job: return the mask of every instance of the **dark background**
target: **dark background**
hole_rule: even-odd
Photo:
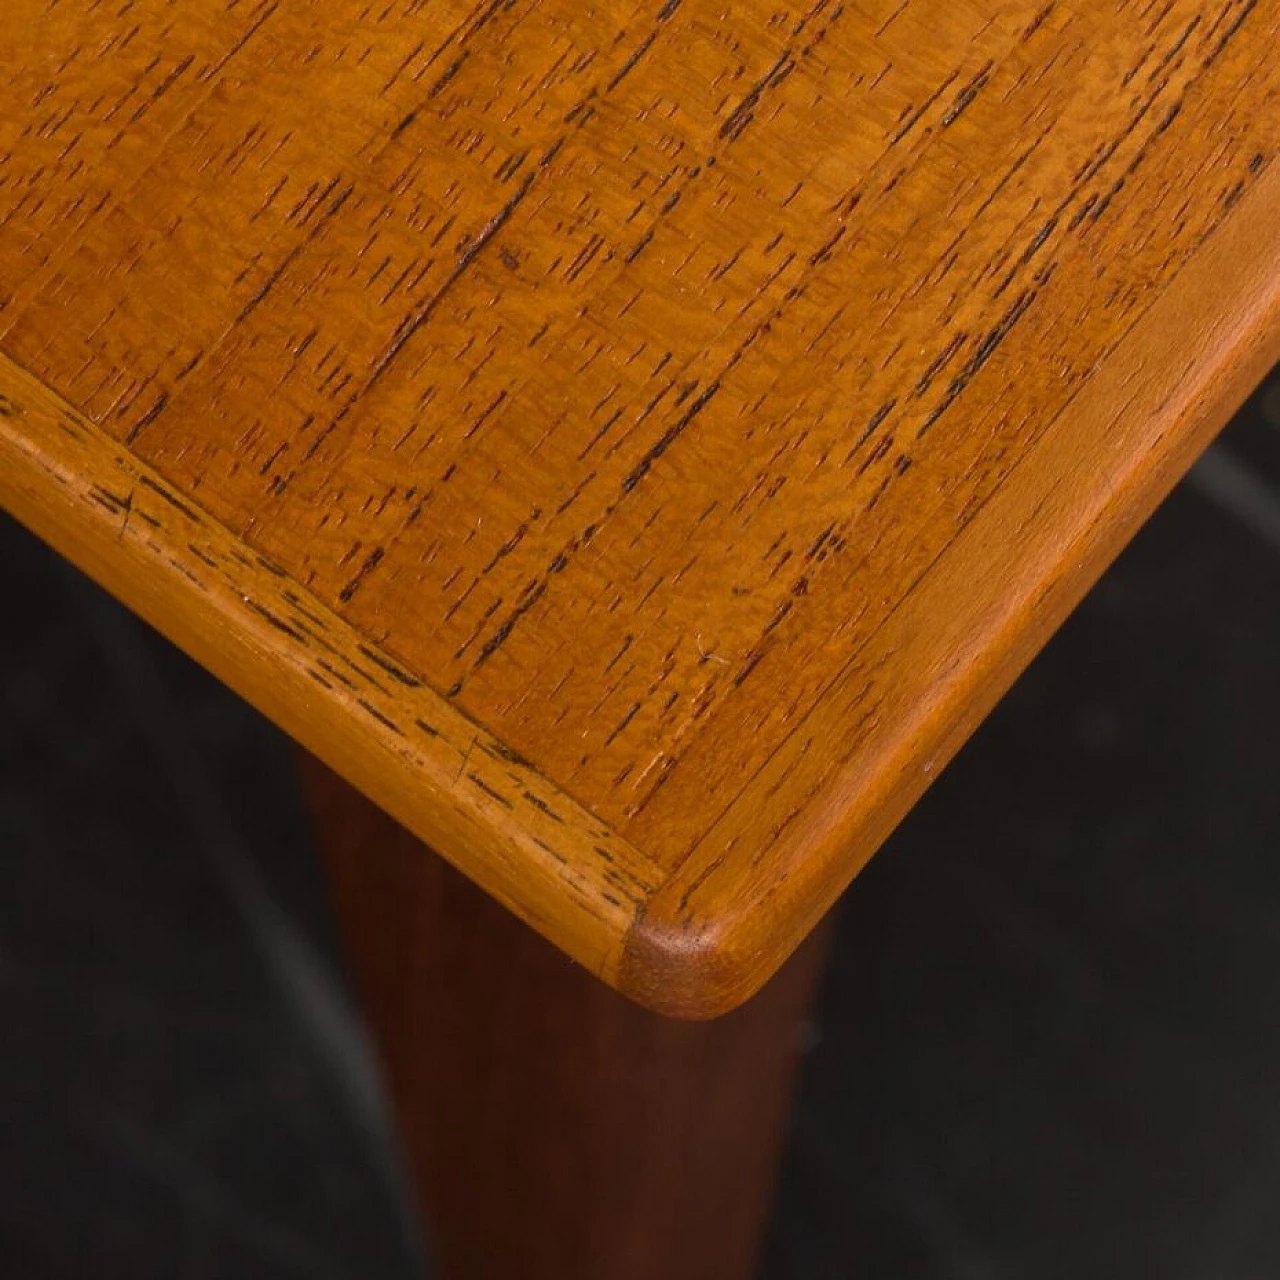
[[[1169,1280],[1275,1280],[1280,1271],[1280,378],[1273,377],[1138,538],[846,896],[834,961],[812,1036],[765,1267],[765,1280],[1163,1277]],[[407,1202],[378,1077],[349,998],[285,738],[16,526],[0,517],[0,1145],[0,1277],[9,1278],[399,1278],[423,1275],[425,1249]]]

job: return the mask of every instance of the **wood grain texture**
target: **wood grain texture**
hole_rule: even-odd
[[[533,769],[295,585],[280,567],[246,546],[133,456],[0,356],[0,496],[58,549],[274,718],[396,815],[407,815],[443,847],[463,851],[470,876],[599,976],[616,981],[621,943],[637,912],[661,882],[661,870],[537,775]]]
[[[1280,350],[1280,0],[740,4],[230,0],[139,0],[111,10],[90,1],[16,0],[0,96],[0,388],[24,411],[0,420],[5,504],[100,575],[420,835],[608,981],[667,1012],[710,1015],[747,996],[799,941],[967,732]],[[225,553],[211,570],[163,530],[151,539],[92,497],[95,484],[124,499],[146,478],[183,504]],[[454,785],[474,735],[561,817],[551,854],[539,805]],[[334,630],[336,648],[386,688],[380,703],[319,670],[284,592]],[[204,572],[219,576],[218,628],[205,625]],[[442,746],[411,728],[449,719]]]

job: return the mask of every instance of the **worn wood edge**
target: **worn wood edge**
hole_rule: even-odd
[[[623,941],[636,914],[664,877],[662,870],[307,592],[0,351],[0,505],[178,645],[540,933],[602,979],[615,985]]]
[[[641,912],[628,939],[618,981],[632,996],[674,1017],[714,1017],[749,999],[806,936],[1128,541],[1280,357],[1280,168],[1273,167],[1140,317],[1112,355],[1049,426],[1031,453],[963,529],[899,607]],[[894,671],[910,673],[880,701],[873,723],[866,726],[864,692],[880,654],[896,653]],[[988,570],[1001,544],[1020,547],[997,582]]]

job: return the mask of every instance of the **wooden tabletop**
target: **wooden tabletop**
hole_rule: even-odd
[[[6,0],[0,83],[0,499],[12,511],[558,945],[624,992],[669,1013],[709,1016],[750,995],[802,938],[1124,541],[1280,352],[1280,0],[803,0],[119,0]]]

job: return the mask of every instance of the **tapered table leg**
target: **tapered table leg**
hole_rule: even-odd
[[[334,775],[307,757],[302,765],[348,953],[382,1057],[436,1258],[448,1280],[741,1280],[752,1275],[771,1200],[802,1036],[825,950],[821,929],[754,1001],[716,1022],[695,1024],[665,1020],[626,1001],[560,954]]]

